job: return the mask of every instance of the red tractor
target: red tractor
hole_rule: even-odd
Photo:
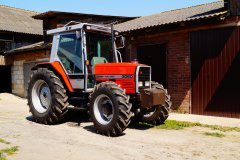
[[[59,122],[67,112],[70,106],[74,106],[75,108],[88,110],[97,133],[109,136],[120,136],[127,127],[134,116],[138,117],[139,121],[146,122],[156,125],[163,123],[167,119],[171,105],[170,97],[162,85],[151,81],[151,67],[146,65],[135,63],[122,63],[121,53],[117,50],[116,43],[123,47],[124,39],[117,31],[113,30],[113,28],[84,23],[73,24],[69,23],[63,27],[47,31],[47,34],[53,35],[53,40],[51,52],[50,62],[37,64],[32,70],[33,70],[28,87],[28,103],[35,122],[46,124],[53,124]]]

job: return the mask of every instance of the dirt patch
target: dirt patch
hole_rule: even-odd
[[[55,159],[62,160],[69,159],[73,160],[86,159],[104,159],[123,160],[127,159],[131,160],[172,159],[228,159],[235,160],[239,159],[240,137],[240,132],[224,132],[225,136],[220,138],[211,136],[204,135],[205,132],[215,132],[211,128],[199,127],[191,127],[180,130],[175,130],[157,129],[141,126],[137,126],[128,128],[123,136],[112,138],[106,137],[95,133],[92,123],[88,121],[89,117],[84,113],[71,111],[65,121],[57,125],[42,125],[31,121],[31,116],[29,112],[26,100],[17,98],[14,96],[0,94],[1,99],[0,104],[1,111],[0,114],[0,138],[4,139],[6,142],[10,142],[15,146],[19,146],[19,152],[7,158],[10,160],[21,160],[32,159],[36,160],[49,159]],[[8,101],[5,96],[10,97]],[[0,144],[0,146],[5,144]]]

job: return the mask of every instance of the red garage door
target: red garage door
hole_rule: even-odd
[[[192,114],[210,115],[228,117],[235,117],[240,118],[240,50],[240,29],[236,27],[232,27],[230,28],[226,28],[203,31],[192,32],[190,35],[191,53],[191,66],[192,102]]]

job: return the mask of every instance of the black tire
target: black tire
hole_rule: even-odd
[[[28,86],[28,104],[34,120],[38,123],[47,124],[51,124],[58,123],[64,116],[67,112],[68,110],[67,108],[69,104],[68,101],[68,97],[66,94],[66,89],[65,89],[63,84],[59,78],[51,71],[46,68],[39,68],[36,70],[34,70],[31,76]],[[46,102],[45,101],[40,98],[41,96],[47,98]],[[50,91],[50,93],[46,92],[47,93],[44,93],[44,89]],[[46,85],[43,87],[41,86]],[[43,105],[46,103],[48,104]]]
[[[156,82],[152,82],[151,86],[153,87],[151,88],[155,88],[159,89],[164,90],[166,97],[165,103],[163,105],[155,106],[152,108],[144,112],[140,112],[141,120],[143,122],[149,123],[155,125],[163,124],[166,119],[168,118],[170,109],[172,104],[171,99],[170,101],[170,96],[167,91],[162,85]]]
[[[130,122],[132,114],[131,111],[132,104],[130,103],[129,102],[129,96],[126,95],[124,90],[119,87],[116,83],[112,82],[104,82],[95,86],[94,90],[92,94],[90,94],[89,99],[90,99],[89,108],[91,119],[93,121],[94,127],[98,133],[108,136],[117,136],[122,135],[123,131],[126,129]],[[108,111],[112,115],[108,115],[111,119],[106,119],[107,115],[106,114],[104,118],[104,110],[103,112],[104,105],[106,109],[106,103],[108,103],[107,107],[109,108]],[[101,105],[97,104],[99,102]],[[106,100],[103,102],[101,101]],[[102,109],[99,108],[101,107]]]

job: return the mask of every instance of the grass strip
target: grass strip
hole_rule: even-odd
[[[217,132],[205,132],[204,135],[209,136],[217,137],[220,138],[225,137],[225,135],[221,133]]]
[[[176,130],[185,129],[183,128],[190,127],[198,126],[202,127],[211,128],[211,129],[220,131],[225,132],[233,131],[240,132],[240,128],[236,127],[227,127],[216,125],[207,125],[196,122],[189,122],[181,121],[171,120],[167,120],[164,122],[165,123],[157,126],[154,126],[150,124],[142,122],[139,122],[139,125],[149,127],[153,127],[157,129],[161,129]]]
[[[0,143],[9,144],[11,143],[4,140],[5,139],[0,138]]]
[[[3,149],[0,150],[0,154],[3,155],[4,153],[8,155],[13,155],[17,150],[18,152],[18,146],[13,146],[15,147],[11,147]]]

